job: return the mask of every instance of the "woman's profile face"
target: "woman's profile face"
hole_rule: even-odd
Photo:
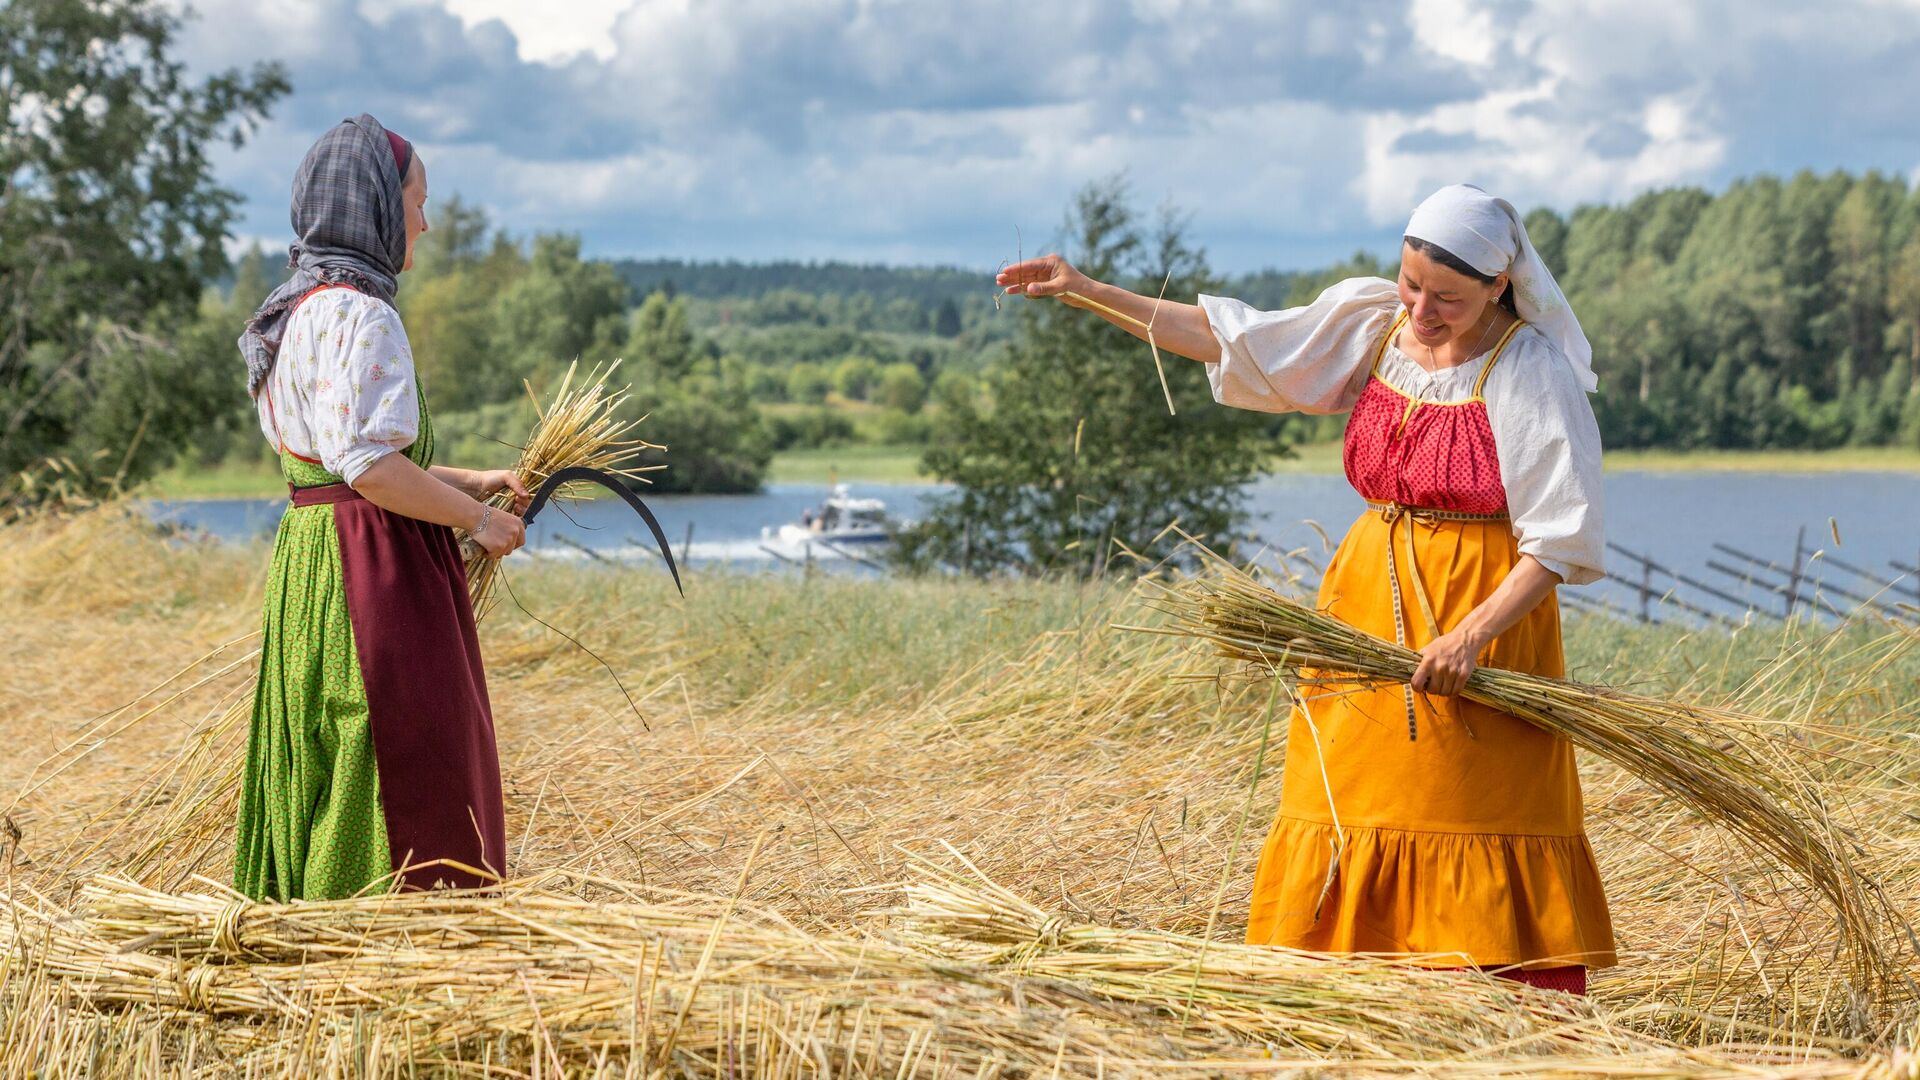
[[[402,191],[406,226],[406,255],[402,271],[411,269],[414,263],[415,243],[419,235],[429,228],[423,208],[427,197],[427,181],[425,167],[420,157],[416,154],[403,181]]]
[[[1482,326],[1487,306],[1497,300],[1506,285],[1506,274],[1498,275],[1493,283],[1485,283],[1444,266],[1411,246],[1403,244],[1401,267],[1398,280],[1399,298],[1409,313],[1409,323],[1417,340],[1426,347],[1435,347]]]

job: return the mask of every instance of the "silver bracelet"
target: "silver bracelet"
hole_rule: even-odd
[[[494,508],[490,505],[486,505],[483,511],[483,515],[479,524],[470,531],[470,536],[477,536],[484,531],[490,521],[491,516]]]

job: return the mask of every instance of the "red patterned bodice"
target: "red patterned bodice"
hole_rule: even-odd
[[[1421,508],[1480,514],[1504,514],[1508,508],[1492,431],[1481,394],[1487,377],[1511,338],[1524,323],[1516,322],[1503,335],[1487,359],[1469,398],[1446,402],[1416,398],[1387,383],[1380,375],[1381,358],[1408,316],[1402,311],[1377,349],[1371,376],[1351,412],[1345,435],[1343,456],[1346,474],[1356,490],[1369,501]]]

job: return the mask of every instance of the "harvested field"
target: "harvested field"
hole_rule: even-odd
[[[1285,726],[1262,685],[1176,678],[1231,669],[1198,643],[1113,629],[1155,617],[1126,586],[1067,583],[875,582],[694,573],[682,602],[663,573],[509,563],[500,602],[482,625],[504,766],[513,882],[492,894],[377,896],[325,904],[255,906],[227,894],[235,785],[265,552],[158,538],[129,509],[113,508],[0,528],[0,617],[11,632],[0,702],[0,803],[15,826],[0,917],[0,1075],[63,1077],[1399,1075],[1661,1077],[1915,1077],[1912,942],[1883,942],[1908,965],[1905,992],[1869,1001],[1850,980],[1835,919],[1793,876],[1608,762],[1584,761],[1589,828],[1612,899],[1623,965],[1597,974],[1590,1001],[1532,992],[1486,977],[1240,946],[1253,857],[1276,802]],[[1920,635],[1883,625],[1699,633],[1572,619],[1567,640],[1577,679],[1763,716],[1802,737],[1829,815],[1894,913],[1920,916]]]

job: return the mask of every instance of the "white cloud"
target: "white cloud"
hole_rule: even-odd
[[[469,27],[491,19],[500,21],[516,36],[519,57],[530,62],[559,62],[584,53],[603,61],[613,58],[616,48],[612,31],[616,21],[632,4],[632,0],[568,0],[552,5],[527,3],[523,0],[446,0],[446,7]],[[378,3],[368,2],[365,7],[378,7]]]
[[[495,0],[198,0],[182,51],[201,70],[277,57],[289,64],[297,91],[253,144],[222,161],[223,177],[250,197],[243,230],[268,237],[284,226],[286,180],[305,146],[327,123],[366,109],[419,142],[439,195],[456,191],[488,207],[510,230],[577,229],[593,253],[944,259],[991,266],[1016,224],[1037,244],[1078,186],[1125,169],[1145,202],[1165,200],[1192,212],[1196,234],[1222,266],[1307,265],[1392,238],[1415,201],[1444,182],[1476,180],[1526,206],[1627,198],[1651,186],[1719,183],[1747,172],[1840,167],[1919,171],[1920,3],[1876,0],[1823,3],[1642,0],[1363,0],[1336,6],[1308,0],[1070,0],[1002,8],[880,0],[573,0],[547,6]]]
[[[1443,56],[1474,65],[1486,65],[1497,55],[1494,11],[1469,0],[1412,0],[1409,11],[1414,34]]]
[[[1366,164],[1357,184],[1370,220],[1382,225],[1404,220],[1415,203],[1436,188],[1455,182],[1475,182],[1521,206],[1622,200],[1646,189],[1702,181],[1725,159],[1726,140],[1705,127],[1685,94],[1650,98],[1635,111],[1577,122],[1535,109],[1555,102],[1555,80],[1550,78],[1535,88],[1491,93],[1475,102],[1446,106],[1414,116],[1384,114],[1369,118],[1366,130]],[[1422,132],[1459,137],[1442,151],[1405,152],[1399,149],[1410,134]],[[1625,153],[1597,153],[1596,143],[1602,136],[1618,138],[1637,147]]]

